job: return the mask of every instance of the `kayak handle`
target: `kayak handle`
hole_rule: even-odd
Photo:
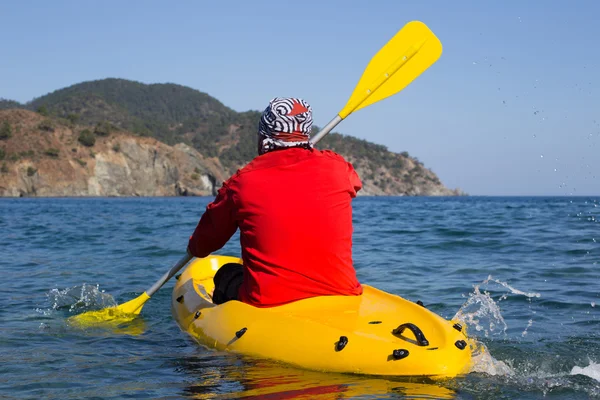
[[[409,329],[414,335],[416,339],[417,344],[420,346],[429,346],[429,341],[425,337],[423,333],[415,324],[409,323],[402,324],[392,331],[392,334],[396,336],[400,336],[405,329]]]

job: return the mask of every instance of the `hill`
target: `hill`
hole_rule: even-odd
[[[106,79],[77,84],[51,93],[34,100],[27,105],[28,109],[35,111],[40,110],[52,116],[73,119],[83,125],[94,125],[104,122],[108,122],[120,129],[127,130],[139,135],[152,137],[171,145],[182,142],[192,146],[204,155],[224,157],[225,165],[233,169],[250,161],[254,154],[250,154],[249,147],[235,147],[240,137],[250,137],[255,130],[257,112],[238,113],[207,94],[184,86],[173,84],[144,84],[137,82],[119,79]]]
[[[48,197],[65,196],[70,197],[93,196],[166,196],[189,195],[213,195],[226,177],[218,160],[208,159],[192,148],[184,144],[169,146],[153,138],[137,136],[129,132],[115,129],[100,132],[86,126],[73,124],[69,121],[46,117],[28,110],[17,109],[0,111],[0,197],[26,197],[31,196]]]
[[[26,108],[52,124],[75,132],[86,129],[95,132],[94,136],[102,136],[104,131],[121,132],[133,138],[152,138],[172,147],[181,143],[196,150],[203,159],[211,159],[221,170],[222,176],[227,176],[250,161],[256,154],[256,126],[260,115],[259,111],[236,112],[207,94],[177,84],[147,84],[119,79],[106,79],[77,84],[40,97],[24,105],[8,100],[0,100],[0,109]],[[364,194],[427,195],[451,195],[460,193],[446,189],[434,173],[406,153],[401,154],[389,152],[386,147],[333,132],[320,143],[319,148],[329,148],[343,155],[354,164],[365,183]],[[3,145],[0,137],[0,150]],[[34,117],[29,113],[27,119]]]

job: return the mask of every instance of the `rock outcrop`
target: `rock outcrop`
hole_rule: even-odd
[[[0,110],[0,197],[156,196],[214,196],[217,190],[233,171],[235,166],[224,166],[218,156],[208,157],[186,144],[180,143],[171,146],[150,137],[139,136],[123,130],[113,130],[108,132],[83,125],[77,125],[67,119],[47,117],[24,109]],[[364,153],[364,141],[333,134],[330,141],[331,146],[352,163],[362,179],[364,185],[360,195],[372,195],[451,196],[464,194],[459,190],[451,190],[445,187],[434,173],[408,154],[390,153],[385,147],[368,144],[369,153]]]
[[[1,168],[0,177],[0,196],[7,197],[37,196],[41,197],[70,196],[167,196],[190,195],[214,195],[225,177],[218,160],[205,158],[194,149],[184,144],[169,146],[151,138],[135,136],[124,132],[113,132],[108,137],[97,136],[93,146],[88,147],[78,141],[79,132],[86,127],[70,126],[45,118],[34,112],[23,110],[0,111],[0,123],[9,122],[12,131],[9,138],[0,141]]]

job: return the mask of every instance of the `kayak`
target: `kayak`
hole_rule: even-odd
[[[359,296],[322,296],[300,300],[272,308],[259,308],[237,301],[230,301],[217,306],[212,302],[211,295],[214,289],[213,276],[222,265],[232,262],[242,263],[240,258],[226,256],[211,256],[201,259],[194,259],[178,277],[172,295],[172,314],[180,328],[201,344],[209,348],[278,361],[311,370],[376,375],[450,377],[467,373],[470,367],[473,345],[459,321],[449,321],[418,304],[363,284],[363,294]]]

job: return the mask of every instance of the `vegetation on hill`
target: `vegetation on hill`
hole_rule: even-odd
[[[36,99],[26,105],[28,109],[39,112],[42,110],[55,117],[62,118],[81,125],[95,126],[98,135],[98,127],[114,126],[119,129],[128,130],[143,136],[152,136],[170,145],[182,142],[189,144],[208,157],[219,157],[227,168],[232,170],[248,162],[255,154],[255,133],[259,114],[255,112],[238,113],[207,94],[184,86],[173,84],[148,84],[119,79],[106,79],[77,84],[51,93]]]
[[[0,110],[5,109],[23,108],[24,106],[21,104],[15,101],[6,99],[0,98]]]
[[[44,106],[51,115],[64,118],[76,118],[80,124],[93,125],[107,122],[121,129],[128,130],[141,135],[154,137],[170,145],[180,141],[199,144],[216,155],[213,143],[216,135],[224,134],[229,124],[234,123],[237,113],[205,93],[176,84],[153,84],[149,85],[137,82],[119,79],[105,79],[77,84],[51,93],[36,99],[28,104],[28,108],[35,111]],[[196,138],[198,134],[209,137]]]
[[[81,83],[44,95],[24,105],[8,100],[0,100],[0,108],[26,108],[49,118],[40,124],[39,129],[51,131],[56,124],[74,126],[86,126],[90,129],[80,133],[79,141],[86,146],[93,146],[95,136],[108,136],[112,130],[127,130],[142,136],[149,136],[171,145],[183,142],[195,148],[205,157],[218,159],[228,174],[232,173],[256,156],[256,134],[260,111],[236,112],[207,94],[184,86],[173,84],[145,84],[127,80],[113,78]],[[360,170],[367,173],[382,188],[395,179],[402,179],[405,185],[417,178],[426,179],[433,183],[441,184],[435,174],[425,172],[424,166],[406,153],[400,154],[389,152],[385,146],[374,144],[367,141],[331,132],[318,146],[331,149],[345,156]],[[9,136],[8,128],[4,127],[1,135]],[[319,131],[315,126],[313,133]]]
[[[9,139],[12,135],[12,128],[11,124],[7,121],[3,121],[1,125],[0,126],[0,140],[2,140]]]

